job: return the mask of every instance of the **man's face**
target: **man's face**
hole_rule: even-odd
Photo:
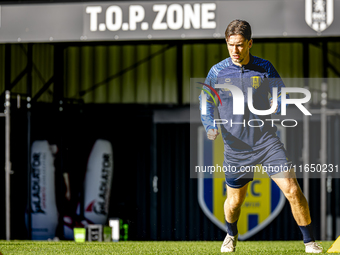
[[[231,35],[226,40],[228,47],[229,54],[234,64],[239,65],[239,66],[247,64],[249,61],[249,50],[252,46],[252,40],[247,40],[241,35]]]

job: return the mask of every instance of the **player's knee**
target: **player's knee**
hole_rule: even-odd
[[[229,205],[230,210],[235,211],[239,209],[240,208],[241,208],[243,201],[241,198],[237,197],[231,197],[227,199],[228,207]]]
[[[293,185],[289,187],[285,193],[286,198],[292,203],[300,203],[304,198],[304,196],[299,186],[297,185]]]

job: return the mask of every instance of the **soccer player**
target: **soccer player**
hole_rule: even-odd
[[[249,51],[253,43],[251,36],[251,28],[248,22],[241,20],[233,20],[226,29],[225,36],[230,57],[213,66],[206,79],[204,89],[210,92],[218,90],[218,94],[221,100],[218,110],[221,119],[228,120],[221,123],[221,131],[224,143],[224,166],[238,170],[225,172],[225,178],[227,186],[227,198],[224,204],[224,209],[227,231],[227,235],[221,247],[221,252],[235,252],[238,235],[237,222],[239,218],[242,204],[246,196],[248,183],[253,180],[253,172],[241,171],[247,166],[251,167],[260,164],[265,167],[279,167],[274,171],[267,171],[268,175],[273,179],[290,203],[293,216],[302,232],[306,253],[319,253],[323,250],[315,241],[312,231],[311,219],[308,204],[300,188],[295,176],[294,169],[288,159],[283,145],[276,135],[276,126],[265,119],[271,119],[270,115],[262,116],[252,113],[246,105],[244,109],[244,115],[233,115],[233,100],[237,100],[229,89],[215,87],[216,84],[229,84],[237,87],[243,92],[246,103],[248,96],[248,90],[252,95],[254,108],[258,110],[265,110],[275,108],[274,113],[280,114],[281,90],[284,85],[279,75],[272,64],[268,61],[251,55]],[[206,94],[206,113],[201,115],[201,120],[206,130],[208,139],[213,140],[219,135],[218,128],[214,124],[214,107],[211,96],[205,92],[201,92]],[[269,92],[273,98],[273,89],[277,88],[277,107],[273,105],[273,100],[268,99]],[[284,165],[290,171],[281,171]]]

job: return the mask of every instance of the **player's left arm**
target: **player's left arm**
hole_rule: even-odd
[[[270,106],[272,105],[273,101],[272,99],[273,95],[273,88],[276,87],[277,89],[277,102],[278,104],[275,112],[273,113],[278,114],[282,113],[281,112],[281,99],[283,95],[282,96],[281,89],[285,86],[280,76],[272,64],[270,63],[268,67],[268,69],[269,87],[270,93],[272,97],[268,100],[270,100]],[[286,98],[289,98],[289,94],[286,95]]]

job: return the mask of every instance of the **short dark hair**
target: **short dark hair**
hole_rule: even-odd
[[[247,40],[251,40],[251,35],[252,33],[250,24],[246,21],[237,19],[230,22],[225,32],[225,36],[228,41],[228,37],[232,35],[241,35]]]

